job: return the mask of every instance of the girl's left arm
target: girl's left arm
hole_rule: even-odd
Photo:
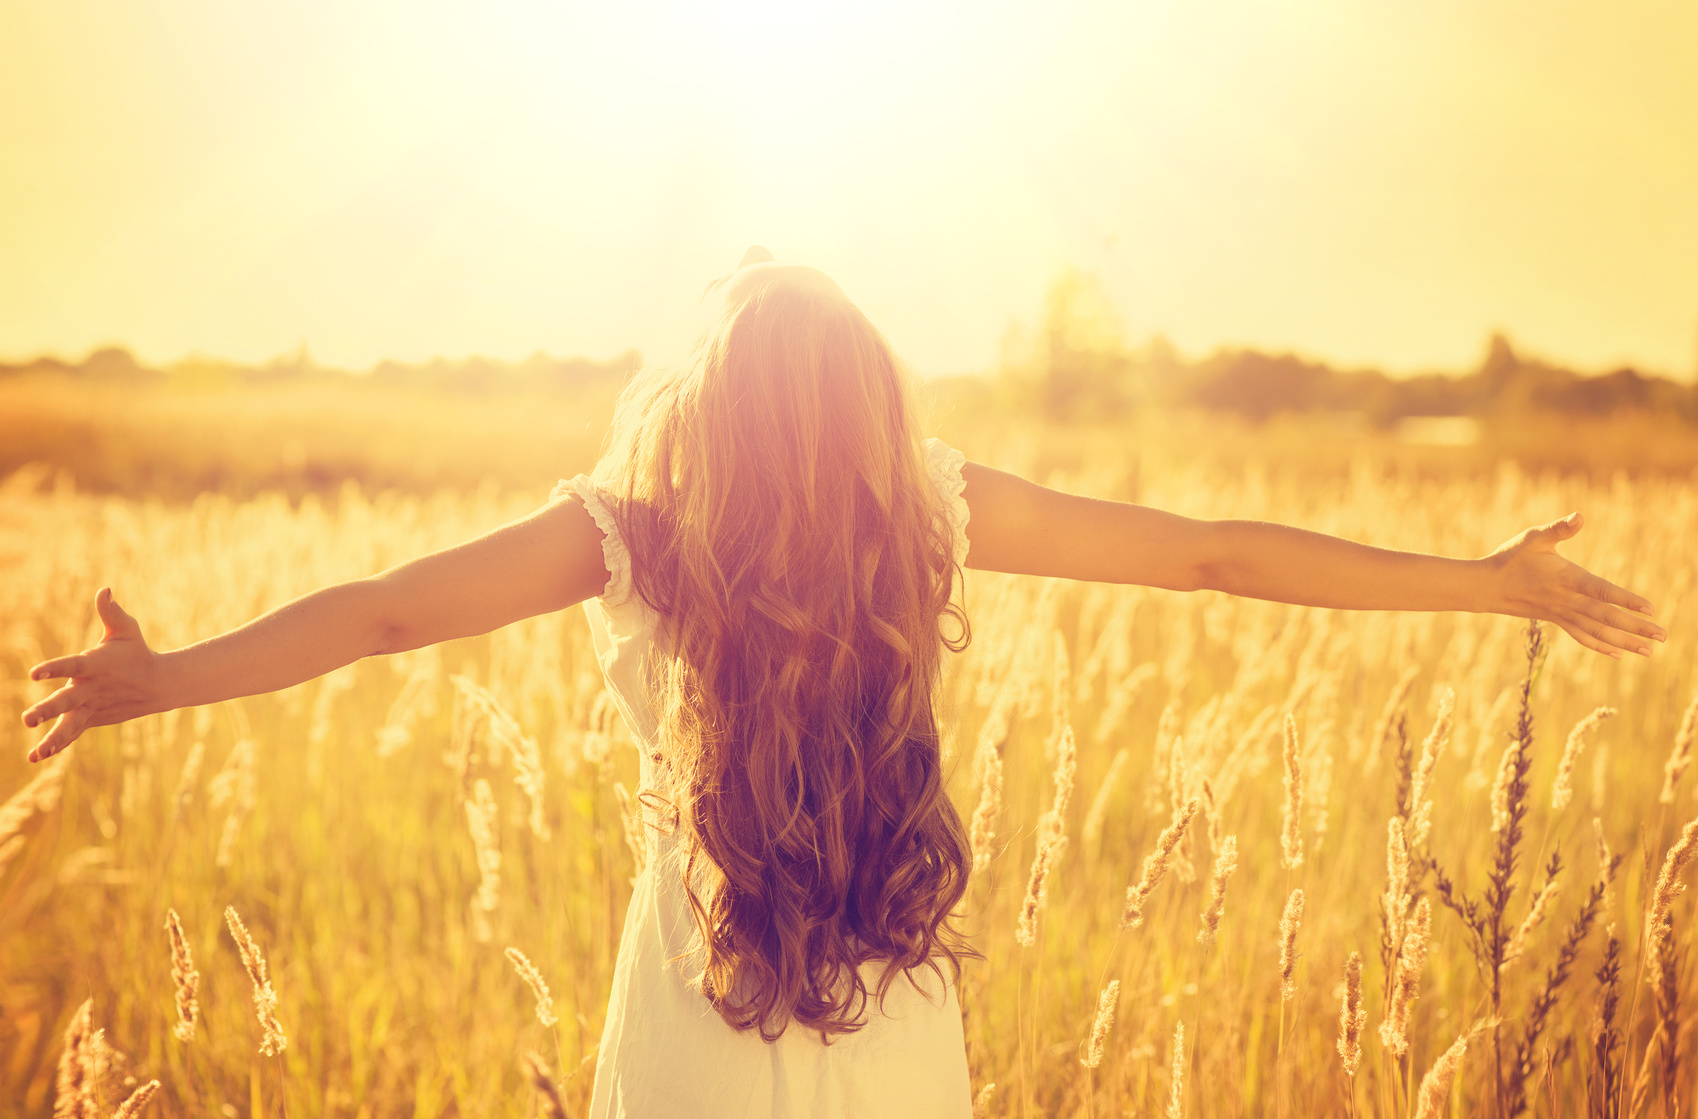
[[[601,531],[580,502],[565,499],[468,542],[409,561],[380,574],[319,589],[276,608],[234,630],[175,651],[156,652],[148,647],[137,621],[118,606],[106,587],[95,598],[105,634],[94,648],[33,666],[31,680],[66,679],[59,690],[23,712],[26,727],[58,719],[28,755],[37,762],[69,746],[84,730],[166,710],[277,690],[308,680],[366,656],[395,653],[451,639],[485,633],[526,617],[558,610],[600,593],[608,577],[603,559]]]
[[[1591,573],[1559,555],[1555,547],[1580,530],[1579,513],[1520,533],[1485,557],[1460,559],[1378,548],[1279,524],[1238,520],[1202,521],[1139,505],[1068,495],[971,461],[962,469],[969,512],[967,566],[989,570],[1151,586],[1184,591],[1204,589],[1307,606],[1365,610],[1449,610],[1499,613],[1555,622],[1586,647],[1619,658],[1623,650],[1645,654],[1667,635],[1652,619],[1648,600]]]

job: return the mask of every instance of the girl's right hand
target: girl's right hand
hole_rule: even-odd
[[[79,653],[42,662],[30,669],[31,680],[68,679],[66,684],[22,713],[25,725],[33,728],[57,716],[57,721],[29,753],[30,762],[42,761],[66,748],[90,727],[108,725],[159,711],[159,655],[147,646],[138,622],[114,602],[110,588],[102,588],[96,595],[96,608],[105,630],[98,645]]]

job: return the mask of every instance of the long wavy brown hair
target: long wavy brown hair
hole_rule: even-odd
[[[861,1027],[870,993],[881,999],[906,969],[947,964],[955,979],[969,950],[949,918],[965,889],[972,858],[961,820],[945,792],[934,703],[943,645],[959,650],[968,640],[966,618],[951,600],[956,578],[949,524],[922,457],[906,375],[885,339],[828,279],[813,270],[764,265],[740,270],[722,285],[723,308],[680,368],[642,372],[624,391],[598,476],[632,553],[635,589],[664,619],[651,670],[661,755],[681,829],[679,872],[693,908],[701,968],[694,980],[729,1024],[775,1040],[791,1022],[829,1037]],[[859,970],[868,961],[885,965],[871,993]]]

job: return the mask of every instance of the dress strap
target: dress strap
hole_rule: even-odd
[[[581,501],[603,534],[602,548],[605,565],[610,575],[600,597],[608,606],[618,606],[631,597],[632,583],[630,554],[621,536],[609,503],[587,475],[580,474],[570,479],[559,481],[550,494],[551,502],[575,496]]]
[[[943,504],[952,533],[954,549],[953,556],[955,564],[964,568],[969,545],[967,533],[970,511],[963,494],[965,483],[961,470],[966,460],[964,454],[935,437],[926,440],[924,446],[929,476]]]

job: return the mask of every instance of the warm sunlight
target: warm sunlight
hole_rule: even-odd
[[[264,7],[172,0],[140,7],[69,0],[0,11],[0,157],[13,171],[0,179],[0,356],[126,342],[156,361],[200,350],[254,361],[307,344],[334,364],[473,353],[676,351],[683,338],[665,309],[753,240],[832,268],[926,373],[988,368],[1009,320],[1030,315],[1049,276],[1069,264],[1099,273],[1135,335],[1163,331],[1188,350],[1242,342],[1403,369],[1469,364],[1494,327],[1581,366],[1629,361],[1684,376],[1692,371],[1698,319],[1698,89],[1698,12],[1677,0],[1618,9],[1449,3],[1402,9],[1308,0],[1282,5],[1077,3],[1043,8],[927,0],[898,4],[416,4],[371,0]]]

